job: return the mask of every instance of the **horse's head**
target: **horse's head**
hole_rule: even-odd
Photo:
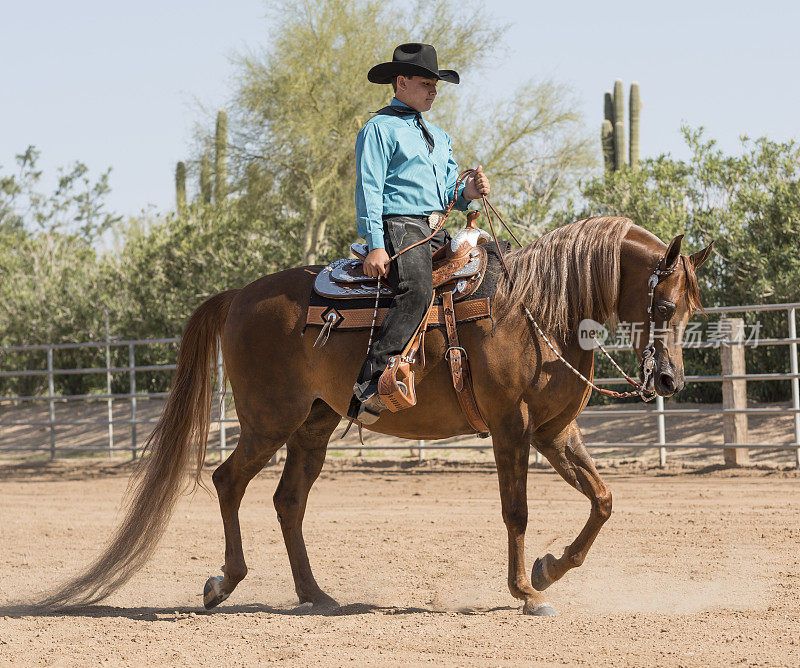
[[[685,387],[682,351],[683,332],[689,319],[701,306],[695,272],[711,254],[713,243],[689,257],[680,253],[683,235],[678,235],[666,246],[653,235],[639,227],[633,226],[624,238],[621,251],[620,288],[617,313],[620,321],[630,324],[634,348],[641,361],[641,378],[646,384],[646,388],[662,396],[670,396]]]

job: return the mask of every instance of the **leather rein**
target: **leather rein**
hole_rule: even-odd
[[[655,373],[655,335],[654,294],[655,288],[661,279],[673,273],[681,256],[677,257],[670,267],[661,268],[666,258],[666,252],[656,265],[648,280],[648,296],[649,338],[647,346],[643,350],[640,362],[640,381],[628,376],[595,336],[596,345],[628,383],[634,387],[634,391],[620,392],[599,387],[571,364],[554,346],[548,336],[544,333],[526,305],[521,305],[528,320],[550,349],[581,381],[602,395],[614,398],[627,398],[636,396],[646,403],[657,397],[656,391],[646,388]],[[493,212],[518,245],[523,247],[508,225],[485,196],[481,196],[484,209],[499,256],[508,280],[513,284],[510,272],[503,256],[490,213]],[[429,237],[398,253],[390,259],[394,259],[405,251],[430,239],[441,229],[456,200],[460,183],[477,170],[467,169],[458,176],[452,200],[449,204],[442,219]]]

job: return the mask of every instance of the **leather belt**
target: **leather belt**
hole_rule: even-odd
[[[415,219],[422,221],[426,221],[431,230],[436,228],[444,217],[446,212],[442,211],[434,211],[429,214],[388,214],[382,216],[383,220],[392,218],[403,217]]]

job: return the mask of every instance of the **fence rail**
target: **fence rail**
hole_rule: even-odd
[[[0,453],[7,451],[48,452],[54,458],[58,452],[105,451],[112,453],[129,450],[135,459],[140,448],[137,425],[150,425],[157,421],[138,416],[138,399],[166,398],[167,392],[142,392],[137,389],[137,373],[174,371],[176,364],[136,365],[136,347],[160,344],[178,344],[180,338],[165,338],[141,340],[113,340],[107,335],[105,341],[80,343],[46,344],[0,347],[0,354],[18,352],[42,351],[46,352],[46,369],[0,369],[0,378],[47,377],[47,395],[0,396],[0,404],[47,402],[48,419],[28,420],[0,420],[0,427],[41,426],[49,427],[49,444],[40,446],[0,445]],[[658,448],[661,465],[666,462],[666,450],[674,448],[705,448],[729,451],[762,448],[795,450],[795,465],[800,466],[800,378],[796,316],[800,303],[715,307],[705,309],[710,314],[729,314],[751,312],[786,311],[788,325],[786,338],[760,339],[757,346],[789,346],[790,371],[754,374],[726,373],[714,376],[686,376],[686,382],[717,382],[732,388],[738,383],[781,380],[791,382],[792,407],[747,407],[739,402],[730,407],[665,409],[663,397],[657,397],[655,404],[643,409],[616,408],[607,410],[586,409],[580,417],[656,416],[658,428],[658,443],[625,442],[621,443],[600,442],[586,443],[589,448]],[[739,442],[728,437],[723,445],[704,442],[690,443],[675,443],[666,441],[665,416],[719,415],[728,420],[749,415],[793,415],[793,442],[788,444]],[[102,425],[108,428],[108,442],[104,447],[58,445],[56,427]],[[104,374],[106,378],[106,392],[101,394],[56,395],[54,377],[75,374]],[[54,368],[54,351],[69,349],[93,349],[105,350],[105,366],[69,369]],[[226,425],[239,423],[237,419],[227,417],[228,391],[222,384],[223,374],[217,373],[218,383],[213,395],[219,407],[219,414],[211,421],[219,428],[219,439],[209,449],[218,451],[222,459],[230,448],[227,440]],[[56,404],[88,401],[105,401],[107,405],[107,419],[61,420],[56,418]],[[423,450],[445,449],[449,450],[488,449],[489,443],[461,444],[420,442],[411,448],[421,455]],[[111,393],[113,374],[129,374],[128,393]],[[128,364],[124,366],[111,366],[111,349],[127,346]],[[130,425],[130,436],[128,445],[115,442],[113,425]],[[114,402],[128,402],[129,418],[113,417]],[[595,383],[608,385],[626,383],[622,378],[596,378]],[[726,344],[707,342],[694,344],[691,348],[726,348]],[[331,450],[369,450],[370,446],[335,445]],[[374,446],[380,450],[409,450],[408,444]],[[743,356],[746,345],[733,342]],[[608,350],[623,350],[626,346],[608,345]],[[222,366],[221,353],[215,363],[219,372]]]

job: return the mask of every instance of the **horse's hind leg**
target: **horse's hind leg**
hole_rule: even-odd
[[[312,573],[302,532],[302,524],[309,492],[323,466],[329,438],[341,420],[340,416],[321,400],[316,400],[307,419],[292,435],[287,442],[287,456],[283,473],[274,497],[274,502],[284,539],[298,596],[301,603],[310,602],[317,606],[337,605],[336,601],[322,591]]]
[[[551,553],[535,561],[531,576],[532,585],[538,590],[542,591],[559,579],[569,570],[582,565],[591,546],[603,525],[610,516],[612,508],[612,495],[600,477],[588,452],[577,424],[573,421],[568,427],[551,440],[535,438],[534,445],[550,462],[558,473],[572,486],[589,498],[591,502],[590,516],[577,538],[564,550],[562,557],[556,558]]]
[[[209,609],[214,607],[226,599],[247,573],[243,552],[238,512],[241,501],[248,483],[265,465],[286,440],[286,436],[281,436],[276,433],[260,434],[251,429],[244,428],[237,447],[228,459],[215,470],[212,477],[218,495],[225,535],[225,564],[223,568],[224,577],[217,576],[209,578],[204,589],[204,606]]]

